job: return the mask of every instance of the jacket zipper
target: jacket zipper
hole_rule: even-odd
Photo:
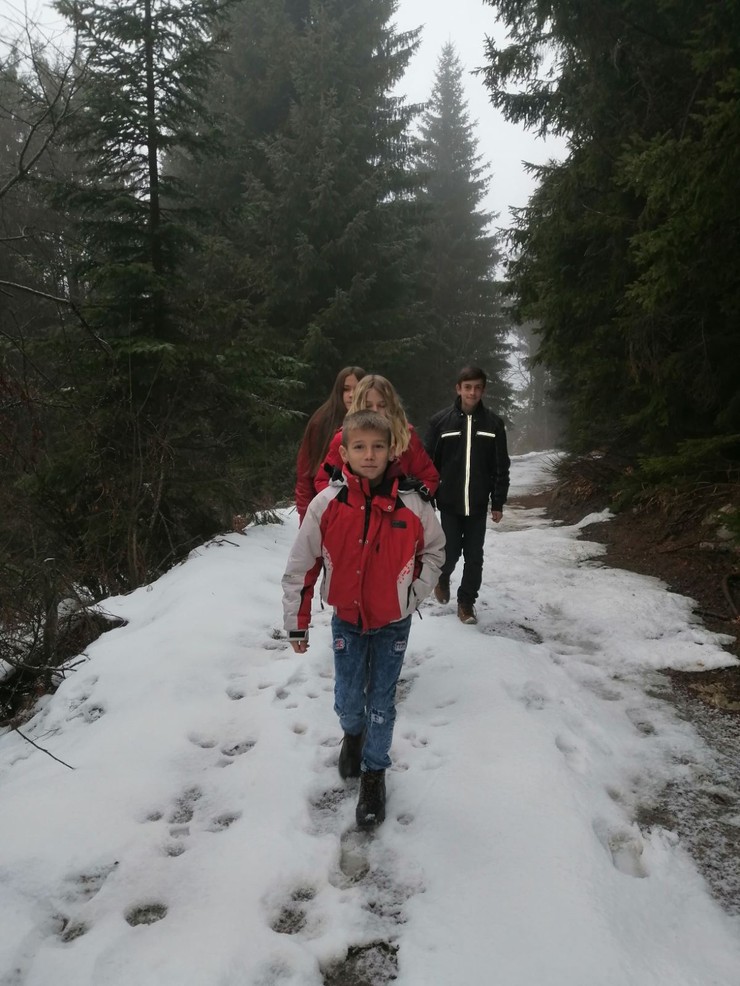
[[[465,479],[464,494],[464,515],[468,517],[470,513],[469,502],[469,489],[471,469],[472,433],[472,415],[466,415],[467,426],[466,445]]]
[[[369,531],[370,519],[370,513],[372,505],[372,498],[365,495],[365,515],[362,542],[362,547],[360,559],[361,571],[364,567],[365,555],[365,547],[367,543],[367,536]],[[359,629],[364,629],[362,591],[363,587],[362,574],[359,585],[359,593],[358,607],[359,613],[357,625]]]

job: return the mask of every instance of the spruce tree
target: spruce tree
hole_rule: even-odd
[[[502,312],[499,287],[493,274],[500,255],[496,236],[489,230],[494,216],[484,210],[483,202],[489,183],[487,168],[478,152],[478,142],[468,112],[463,83],[463,69],[453,44],[445,44],[439,57],[431,98],[423,115],[421,127],[422,144],[421,167],[425,183],[417,198],[425,213],[423,260],[428,313],[418,357],[419,373],[414,390],[413,405],[423,419],[436,408],[454,383],[456,370],[465,364],[480,364],[490,373],[489,398],[500,411],[507,411],[511,390],[507,372],[506,320]]]
[[[235,303],[247,305],[262,338],[304,361],[306,394],[295,393],[295,404],[309,411],[322,400],[340,365],[358,362],[398,378],[407,369],[414,338],[421,332],[418,270],[415,144],[409,129],[418,109],[393,93],[417,44],[417,32],[397,33],[391,23],[396,0],[246,0],[232,22],[231,44],[212,85],[212,105],[216,108],[221,92],[222,136],[219,164],[228,192],[219,192],[215,203],[221,224],[211,227],[222,248],[221,256]]]

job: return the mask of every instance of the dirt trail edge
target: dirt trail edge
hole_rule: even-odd
[[[657,825],[676,832],[699,866],[715,896],[730,913],[740,913],[740,685],[740,666],[703,672],[666,671],[660,674],[665,687],[660,687],[660,697],[674,706],[679,716],[692,724],[716,755],[713,773],[685,786],[669,785],[652,805],[642,808],[635,821],[642,827]],[[729,636],[724,649],[740,658],[740,624],[729,604],[722,584],[740,570],[740,557],[732,551],[702,550],[697,541],[698,533],[676,536],[675,529],[658,515],[624,512],[607,521],[584,526],[579,537],[606,545],[603,564],[662,579],[670,590],[694,599],[696,618],[711,630]],[[512,505],[527,508],[541,508],[552,521],[571,524],[607,506],[602,502],[567,503],[551,490],[512,498]]]

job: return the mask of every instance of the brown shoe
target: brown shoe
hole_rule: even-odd
[[[448,603],[450,599],[450,589],[449,578],[440,577],[438,582],[434,589],[434,593],[435,597],[439,603],[444,604]]]
[[[477,618],[473,604],[465,602],[458,601],[458,618],[465,624],[477,624]]]

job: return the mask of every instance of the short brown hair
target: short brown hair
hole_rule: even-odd
[[[345,417],[342,429],[342,445],[346,448],[352,432],[362,430],[373,431],[383,436],[390,448],[392,441],[391,425],[386,418],[376,412],[363,410],[349,413]]]
[[[484,386],[487,384],[487,376],[484,370],[477,366],[469,365],[462,368],[458,373],[457,384],[458,385],[465,381],[483,380]]]

